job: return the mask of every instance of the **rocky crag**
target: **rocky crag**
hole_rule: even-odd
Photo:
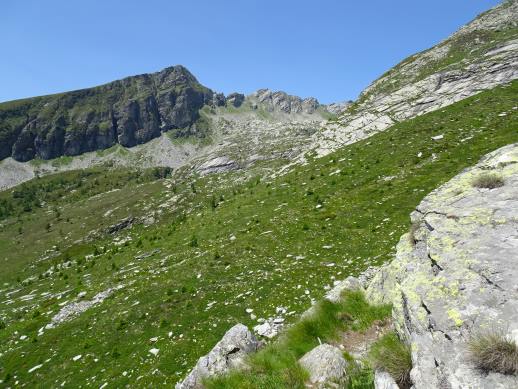
[[[372,302],[392,302],[394,323],[400,337],[411,344],[413,365],[411,376],[414,388],[518,388],[518,377],[491,372],[486,374],[475,369],[470,359],[467,344],[472,337],[484,331],[499,331],[518,343],[518,291],[516,286],[518,251],[518,145],[511,145],[491,153],[473,168],[467,170],[426,197],[411,216],[414,227],[411,232],[400,239],[395,260],[377,273],[367,286],[367,294]],[[491,189],[477,187],[477,180],[489,174],[501,179],[503,185]]]
[[[326,124],[323,129],[314,135],[314,149],[318,155],[325,155],[344,145],[352,143],[386,129],[394,124],[441,108],[485,90],[518,78],[518,1],[512,0],[505,2],[483,14],[451,36],[431,49],[414,55],[406,59],[379,78],[363,91],[358,100],[344,111],[336,121]]]
[[[181,66],[173,66],[156,73],[133,76],[97,87],[54,95],[14,101],[0,104],[0,160],[9,157],[21,162],[36,158],[46,160],[62,156],[75,156],[86,152],[105,149],[118,144],[125,147],[131,147],[148,142],[169,131],[173,138],[183,138],[191,136],[202,138],[209,135],[210,125],[200,111],[204,107],[228,107],[238,108],[245,104],[253,110],[263,110],[267,112],[281,112],[285,114],[312,114],[322,107],[315,98],[304,99],[281,92],[274,92],[263,89],[246,98],[243,94],[233,93],[226,97],[201,85],[187,69]]]
[[[322,122],[344,107],[345,104],[323,105],[313,98],[303,99],[280,91],[260,90],[248,96],[236,92],[225,96],[202,86],[184,67],[176,66],[157,73],[131,77],[102,86],[85,90],[0,104],[0,160],[0,189],[8,188],[35,177],[57,172],[103,165],[152,167],[163,166],[174,168],[185,166],[202,174],[243,168],[260,160],[291,159],[308,147],[312,135],[322,126]]]
[[[76,155],[89,151],[108,148],[116,144],[129,147],[146,142],[159,136],[162,131],[187,129],[192,132],[198,131],[194,126],[199,116],[198,109],[214,100],[214,93],[201,85],[188,70],[181,66],[174,66],[153,74],[146,74],[127,78],[101,86],[77,91],[4,103],[0,105],[0,160],[10,156],[19,161],[27,161],[34,158],[49,159],[65,155]]]

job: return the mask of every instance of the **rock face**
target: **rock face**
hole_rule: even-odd
[[[201,388],[203,379],[212,376],[224,373],[230,369],[238,367],[242,364],[243,358],[248,354],[257,350],[259,346],[259,343],[253,334],[242,324],[237,324],[229,330],[224,336],[207,355],[200,358],[193,369],[183,381],[176,384],[175,389],[186,389]]]
[[[309,372],[310,378],[310,382],[318,387],[324,387],[331,383],[342,383],[345,381],[347,364],[343,356],[341,351],[337,348],[328,344],[323,344],[316,347],[301,358],[299,362],[301,366]]]
[[[313,114],[320,106],[319,102],[314,98],[307,98],[303,99],[299,97],[290,95],[282,91],[274,92],[268,89],[260,89],[251,95],[250,97],[257,100],[258,104],[265,108],[269,112],[300,113]]]
[[[345,102],[333,103],[332,103],[326,106],[327,111],[333,114],[337,115],[341,113],[347,109],[352,103],[352,101],[343,101]]]
[[[181,66],[174,66],[152,74],[146,74],[127,78],[97,87],[55,95],[39,97],[0,104],[0,160],[10,156],[19,161],[26,161],[34,158],[49,159],[64,155],[76,155],[89,151],[107,148],[117,143],[128,148],[148,141],[159,136],[162,131],[177,130],[181,136],[199,119],[199,110],[205,104],[220,103],[221,96],[202,86],[188,70]]]
[[[511,145],[489,154],[475,167],[465,171],[426,197],[411,216],[414,227],[411,234],[404,235],[398,244],[396,259],[376,274],[367,287],[367,296],[373,303],[388,302],[393,303],[393,320],[398,333],[411,344],[413,365],[411,376],[415,389],[436,388],[474,388],[489,389],[518,387],[518,377],[477,371],[470,361],[466,345],[471,336],[489,329],[504,331],[512,338],[518,331],[518,237],[518,145]],[[478,176],[489,173],[497,175],[504,181],[504,185],[493,189],[477,188],[472,183]]]
[[[199,166],[197,170],[202,174],[216,173],[220,172],[224,172],[236,169],[239,166],[236,162],[225,156],[217,157],[213,159],[207,161],[203,163]]]
[[[386,129],[394,124],[441,108],[480,92],[508,82],[518,78],[518,1],[510,0],[483,14],[447,39],[431,49],[408,58],[382,76],[363,92],[358,100],[341,115],[338,121],[326,125],[323,131],[315,134],[314,144],[319,155],[325,155],[344,145],[352,143]]]

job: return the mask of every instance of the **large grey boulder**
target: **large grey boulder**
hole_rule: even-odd
[[[202,382],[205,378],[221,374],[226,372],[230,369],[240,367],[243,363],[243,359],[247,354],[257,351],[259,343],[255,337],[244,324],[237,324],[226,332],[223,337],[208,354],[200,358],[193,369],[183,381],[176,384],[175,389],[185,389],[202,388]]]
[[[310,376],[310,382],[320,387],[324,387],[327,385],[334,383],[344,383],[346,376],[347,363],[343,356],[341,350],[328,344],[321,344],[303,356],[299,362],[302,367],[307,370]]]
[[[465,388],[489,389],[502,388],[518,388],[518,377],[478,371],[470,360],[466,342],[475,334],[490,329],[505,331],[511,337],[518,332],[518,195],[518,144],[505,147],[490,154],[474,167],[465,171],[426,197],[411,216],[414,226],[412,236],[404,235],[399,242],[395,260],[375,275],[367,288],[367,296],[372,303],[392,302],[394,324],[399,335],[411,344],[413,365],[411,376],[415,389],[442,388],[460,389]],[[493,189],[476,188],[472,183],[478,176],[488,173],[498,175],[504,180],[504,185]]]

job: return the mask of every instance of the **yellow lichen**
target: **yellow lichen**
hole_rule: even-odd
[[[460,314],[457,310],[453,309],[449,309],[447,312],[448,316],[452,321],[453,319],[454,324],[458,327],[462,326],[463,322],[463,321]]]

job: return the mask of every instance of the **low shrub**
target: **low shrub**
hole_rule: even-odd
[[[492,189],[504,186],[504,181],[502,177],[494,173],[483,173],[474,179],[472,183],[473,186],[479,188],[485,188]]]
[[[511,340],[504,333],[497,331],[475,334],[468,343],[469,356],[473,364],[479,369],[485,372],[495,372],[503,374],[518,374],[518,346],[515,341]]]

